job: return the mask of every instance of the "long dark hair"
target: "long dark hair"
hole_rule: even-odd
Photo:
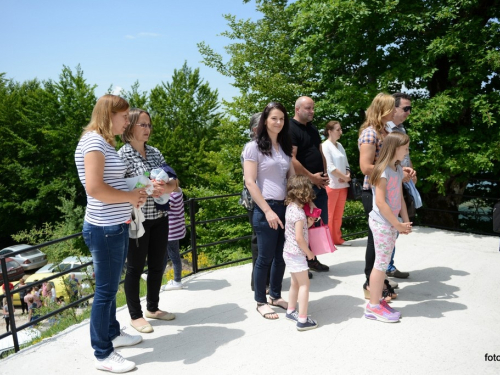
[[[277,109],[284,113],[284,126],[278,135],[277,140],[286,155],[290,157],[292,156],[292,145],[289,133],[289,120],[287,112],[283,105],[277,102],[270,102],[264,109],[260,118],[256,133],[256,141],[260,152],[267,156],[271,156],[272,142],[268,134],[265,123],[272,109]]]

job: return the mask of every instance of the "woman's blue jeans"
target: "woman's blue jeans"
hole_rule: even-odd
[[[270,297],[276,299],[281,298],[282,283],[285,270],[285,263],[283,258],[284,236],[284,230],[279,225],[277,229],[272,229],[267,221],[264,212],[256,205],[253,212],[253,226],[257,237],[258,251],[258,255],[254,270],[254,286],[255,300],[259,303],[266,303],[266,285],[269,267],[271,268],[270,279]],[[271,208],[278,216],[284,225],[285,223],[285,213],[286,209],[282,201],[267,201]]]
[[[112,340],[120,335],[120,325],[116,318],[116,296],[125,260],[127,255],[129,239],[129,224],[122,224],[106,226],[97,226],[84,221],[83,230],[83,238],[92,255],[95,275],[95,291],[90,320],[90,329],[91,343],[96,358],[103,359],[109,356],[114,350]]]

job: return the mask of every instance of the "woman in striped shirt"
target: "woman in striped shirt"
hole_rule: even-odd
[[[132,206],[139,206],[148,198],[144,189],[128,190],[124,177],[126,167],[115,150],[115,136],[123,133],[129,123],[129,105],[123,98],[113,95],[105,95],[98,100],[93,110],[90,122],[85,129],[78,143],[75,153],[75,161],[79,177],[86,191],[87,197],[87,204],[82,234],[85,242],[92,255],[95,274],[95,291],[90,320],[91,343],[96,358],[95,365],[97,369],[114,372],[126,372],[135,368],[135,363],[124,359],[121,355],[113,350],[118,347],[134,345],[142,341],[142,336],[131,336],[120,330],[120,325],[116,318],[116,295],[124,263],[128,249],[128,232]]]

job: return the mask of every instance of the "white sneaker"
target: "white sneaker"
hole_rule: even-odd
[[[147,281],[147,274],[145,273],[144,272],[141,276],[141,278],[145,281]]]
[[[142,340],[142,336],[138,335],[130,335],[124,332],[125,328],[124,326],[119,333],[121,334],[114,339],[113,338],[112,343],[114,348],[128,346],[132,346],[137,344],[141,342]]]
[[[125,359],[119,354],[115,350],[106,358],[101,360],[96,358],[95,362],[95,366],[98,370],[102,370],[111,372],[116,373],[122,373],[130,371],[136,367],[135,363],[131,361]]]
[[[169,280],[166,285],[161,286],[161,290],[166,291],[174,290],[178,290],[186,288],[182,283],[183,282],[177,282],[174,280]]]

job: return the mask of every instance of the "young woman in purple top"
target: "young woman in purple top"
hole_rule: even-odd
[[[285,264],[283,258],[285,211],[284,201],[286,192],[287,179],[295,174],[291,161],[292,151],[292,146],[289,134],[289,123],[286,111],[281,103],[271,102],[264,109],[257,128],[255,140],[247,144],[243,152],[245,183],[256,205],[253,214],[253,225],[257,236],[258,248],[258,256],[254,271],[254,279],[255,299],[257,303],[257,310],[265,319],[278,319],[278,315],[271,308],[269,304],[286,310],[288,306],[287,302],[281,298],[282,281],[285,269]],[[266,298],[266,282],[268,269],[271,268],[269,302]]]

